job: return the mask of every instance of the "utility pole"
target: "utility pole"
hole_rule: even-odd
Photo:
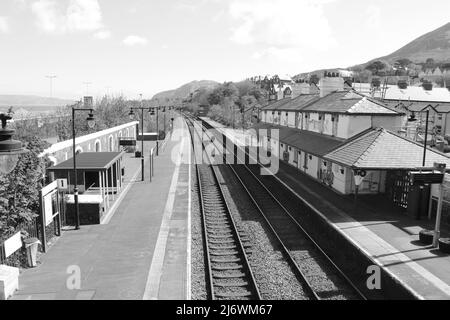
[[[48,75],[44,77],[48,78],[50,81],[50,98],[53,98],[53,79],[57,78],[57,76],[55,75]]]
[[[423,167],[425,167],[426,159],[427,144],[428,136],[429,117],[429,108],[426,112],[426,118],[425,135],[424,144],[423,161]]]
[[[444,176],[442,183],[439,186],[439,197],[437,210],[436,217],[436,222],[434,232],[433,243],[433,247],[438,249],[439,245],[440,233],[440,229],[442,214],[442,207],[444,195],[444,185],[446,170],[446,165],[444,162],[443,164],[435,163],[434,165],[435,169],[439,170]]]

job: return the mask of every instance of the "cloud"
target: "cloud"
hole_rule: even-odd
[[[145,38],[140,36],[134,35],[128,35],[123,41],[123,43],[127,46],[146,45],[148,42],[149,41]]]
[[[97,39],[103,40],[111,38],[112,34],[109,30],[102,30],[97,32],[92,36]]]
[[[98,0],[70,0],[69,4],[65,10],[64,9],[59,1],[53,0],[38,0],[31,4],[31,9],[36,18],[37,26],[43,31],[47,33],[62,34],[70,32],[72,33],[77,32],[95,31],[101,29],[103,26],[101,9]]]
[[[0,33],[8,33],[10,29],[9,26],[8,18],[3,16],[0,16]]]
[[[376,31],[380,29],[381,25],[381,8],[377,6],[373,5],[369,5],[366,10],[367,18],[365,23],[367,27],[369,30]]]
[[[238,22],[232,30],[231,40],[241,45],[253,45],[263,48],[253,56],[259,58],[273,56],[282,59],[298,59],[305,50],[324,51],[333,47],[336,43],[330,26],[324,12],[325,5],[334,2],[335,0],[234,0],[229,7],[229,12],[233,20]]]

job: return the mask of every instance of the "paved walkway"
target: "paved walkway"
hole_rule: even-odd
[[[353,197],[343,196],[337,193],[288,164],[281,162],[279,171],[276,178],[295,193],[304,199],[321,212],[323,216],[352,242],[400,281],[420,298],[425,299],[450,299],[450,255],[443,254],[429,246],[424,246],[417,242],[421,228],[434,229],[434,224],[426,220],[418,221],[387,206],[374,206],[373,198],[360,197],[355,211]],[[232,133],[227,131],[228,136]]]
[[[187,254],[190,244],[188,240],[190,224],[190,191],[189,166],[180,157],[189,157],[190,143],[189,134],[179,135],[174,135],[156,160],[153,181],[149,182],[149,161],[146,162],[145,182],[140,182],[139,165],[129,161],[140,162],[140,160],[127,158],[125,162],[130,175],[137,175],[137,182],[132,182],[126,195],[121,201],[108,223],[100,225],[84,226],[78,231],[66,231],[42,258],[39,267],[24,270],[19,279],[19,290],[12,299],[88,299],[108,300],[116,299],[185,299],[190,297],[189,276],[190,254]],[[176,129],[182,129],[185,134],[187,128],[182,118],[177,118],[174,125]]]

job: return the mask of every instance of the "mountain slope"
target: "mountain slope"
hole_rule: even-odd
[[[355,65],[349,68],[362,68],[375,61],[380,60],[392,64],[397,60],[403,58],[409,59],[415,63],[425,63],[427,59],[432,58],[438,63],[450,62],[450,23],[449,23],[416,39],[394,52],[386,56],[377,58],[363,64]],[[303,78],[311,74],[323,74],[323,70],[318,70],[305,73],[301,73],[293,78]],[[332,71],[335,69],[325,69],[328,71]]]
[[[203,80],[201,81],[193,81],[182,86],[177,89],[161,92],[153,96],[152,100],[153,99],[165,100],[166,99],[183,99],[189,96],[189,95],[197,90],[204,88],[208,89],[216,87],[218,84],[217,82],[208,80]]]
[[[402,58],[406,58],[416,63],[424,62],[429,58],[433,58],[435,61],[444,62],[450,61],[450,23],[447,24],[416,39],[398,50],[387,56],[380,58],[389,62],[393,62],[398,59]]]

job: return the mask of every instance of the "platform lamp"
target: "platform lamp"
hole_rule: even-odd
[[[0,173],[6,175],[13,171],[17,164],[20,155],[28,152],[28,150],[23,147],[21,141],[13,140],[12,137],[16,131],[12,129],[7,129],[7,121],[12,119],[12,116],[10,114],[6,114],[0,113],[1,128],[0,131]]]
[[[166,107],[163,107],[162,111],[164,115],[164,121],[163,119],[164,125],[164,136],[166,133]]]
[[[145,173],[144,168],[145,164],[144,153],[144,108],[141,107],[136,109],[140,109],[142,113],[141,118],[141,165],[141,181],[144,181],[145,179]],[[129,114],[130,120],[133,120],[135,116],[134,109],[136,108],[130,108],[130,110]]]
[[[159,107],[152,107],[149,111],[150,114],[153,118],[155,115],[155,113],[156,113],[156,130],[157,134],[156,143],[156,154],[158,157],[159,153],[159,115]],[[156,112],[155,112],[155,108],[156,110]]]
[[[72,129],[73,151],[73,163],[74,185],[74,194],[75,216],[75,230],[80,230],[80,218],[79,214],[78,195],[77,167],[76,166],[76,141],[75,120],[75,111],[85,111],[89,112],[88,116],[86,119],[87,124],[90,129],[94,128],[95,126],[94,110],[90,108],[78,108],[72,107]]]

